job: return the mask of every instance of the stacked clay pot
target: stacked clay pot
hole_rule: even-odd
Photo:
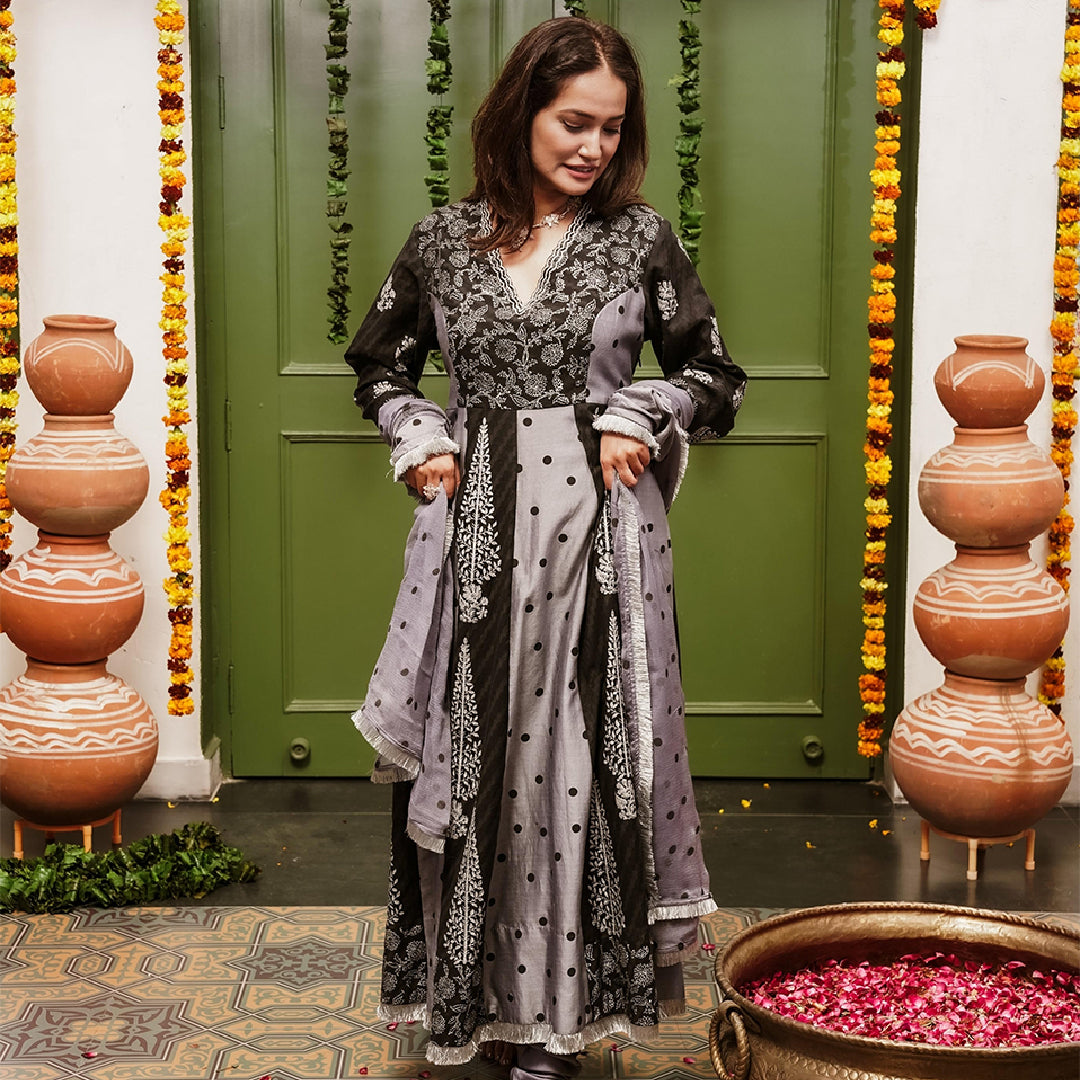
[[[944,685],[916,699],[901,712],[890,737],[889,750],[895,780],[918,814],[939,830],[960,836],[989,839],[1015,835],[1030,827],[1056,804],[1070,782],[1073,752],[1063,721],[1025,692],[1025,677],[1048,659],[1063,640],[1069,619],[1068,599],[1058,583],[1029,557],[1029,543],[1052,523],[1063,502],[1063,479],[1049,454],[1030,442],[1024,422],[1044,392],[1044,374],[1026,352],[1025,338],[989,335],[956,337],[956,351],[940,365],[934,378],[938,396],[957,424],[953,443],[934,454],[923,468],[918,485],[919,506],[932,525],[956,543],[956,558],[924,579],[912,604],[916,629],[928,650],[946,668]]]
[[[109,545],[109,532],[130,518],[148,494],[149,470],[137,448],[114,428],[112,411],[127,388],[132,372],[132,356],[115,335],[115,321],[82,314],[45,317],[45,330],[24,352],[24,369],[29,387],[46,410],[43,430],[20,447],[9,461],[6,477],[8,497],[16,510],[39,528],[37,545],[17,558],[0,574],[0,627],[27,657],[27,671],[0,690],[0,800],[22,818],[38,825],[73,826],[100,821],[132,798],[145,781],[156,759],[158,739],[155,720],[140,695],[106,670],[106,659],[132,635],[143,613],[143,587],[138,575]]]

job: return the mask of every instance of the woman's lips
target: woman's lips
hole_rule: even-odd
[[[578,166],[566,165],[565,167],[571,174],[580,179],[590,179],[596,174],[596,167],[590,166]]]

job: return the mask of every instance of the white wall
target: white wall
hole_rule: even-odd
[[[107,316],[117,321],[117,332],[136,361],[131,386],[116,409],[116,428],[137,445],[150,467],[150,494],[134,518],[113,533],[111,543],[142,577],[146,593],[145,615],[133,638],[111,658],[109,668],[135,688],[149,703],[160,728],[159,761],[142,793],[171,798],[208,795],[216,783],[214,764],[203,759],[198,716],[170,717],[167,710],[169,624],[161,580],[169,574],[163,537],[168,520],[156,497],[164,485],[165,393],[158,321],[160,312],[161,235],[157,224],[160,181],[158,175],[157,42],[153,3],[121,0],[17,0],[12,6],[19,52],[16,58],[21,316],[23,348],[41,331],[43,315],[72,312]],[[41,409],[22,380],[17,417],[20,443],[41,429]],[[0,652],[0,682],[7,682],[22,670],[22,657],[4,637]],[[34,529],[17,517],[12,550],[14,555],[34,545]],[[197,486],[191,509],[195,562],[198,567]],[[198,674],[198,601],[196,597],[194,671]],[[185,259],[189,288],[193,279],[194,258]],[[186,195],[183,209],[190,214],[191,198]],[[194,408],[194,379],[189,387]],[[194,451],[194,422],[189,432]],[[184,146],[191,148],[190,129]]]
[[[905,702],[941,683],[941,668],[920,643],[911,620],[911,601],[923,577],[952,558],[952,545],[926,522],[918,509],[916,476],[929,455],[952,440],[952,422],[938,401],[932,385],[933,370],[952,349],[952,337],[967,333],[1006,333],[1029,338],[1029,351],[1048,375],[1045,400],[1028,421],[1031,439],[1047,448],[1050,443],[1049,376],[1053,352],[1050,334],[1057,181],[1054,167],[1058,152],[1065,0],[947,0],[941,5],[938,28],[924,33],[923,46],[915,272],[910,483],[909,574],[906,602],[908,632],[904,674]],[[1066,641],[1066,698],[1062,712],[1080,757],[1080,633],[1075,627]],[[1067,799],[1075,803],[1080,792],[1075,774]],[[1043,559],[1046,547],[1040,541],[1031,548],[1036,561]],[[1074,627],[1080,620],[1074,604]]]

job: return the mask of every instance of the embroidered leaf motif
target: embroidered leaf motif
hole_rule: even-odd
[[[664,322],[669,322],[676,314],[679,304],[675,288],[671,282],[665,279],[659,282],[657,288],[657,305]]]
[[[465,968],[478,962],[483,928],[483,917],[485,905],[485,890],[478,857],[474,812],[470,817],[464,850],[447,922],[447,953],[459,967]]]
[[[637,816],[636,801],[631,770],[629,745],[624,713],[620,674],[620,638],[617,614],[611,612],[609,619],[609,632],[605,686],[603,747],[603,762],[614,778],[616,804],[620,819],[631,820]]]
[[[390,311],[397,296],[392,284],[392,277],[388,277],[381,289],[377,299],[376,306],[378,311],[383,312]]]
[[[480,734],[478,713],[472,675],[470,646],[467,638],[462,641],[452,692],[451,709],[451,807],[450,834],[456,838],[464,836],[467,826],[464,805],[474,800],[477,794],[480,763]]]
[[[495,519],[494,493],[491,469],[488,427],[485,419],[481,424],[462,496],[456,545],[456,570],[460,588],[460,617],[463,622],[477,623],[487,615],[488,599],[482,592],[483,585],[492,580],[502,568]]]
[[[587,871],[587,886],[594,925],[603,933],[613,937],[620,935],[625,927],[625,922],[614,852],[608,822],[601,802],[598,784],[594,778],[592,786],[589,827],[589,863]]]
[[[597,583],[603,595],[613,595],[616,591],[616,578],[614,566],[610,508],[610,495],[605,495],[602,505],[601,518],[597,530],[594,544]]]

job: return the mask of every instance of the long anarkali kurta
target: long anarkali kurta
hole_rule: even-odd
[[[532,298],[518,297],[497,252],[477,253],[467,242],[491,230],[485,205],[467,201],[435,211],[416,226],[346,355],[358,376],[356,400],[391,445],[395,478],[434,453],[458,452],[463,474],[456,495],[418,504],[387,640],[355,723],[380,754],[373,778],[395,782],[388,918],[383,966],[382,1014],[390,1020],[422,1020],[430,1033],[429,1060],[449,1064],[469,1060],[481,1039],[536,1043],[565,1054],[619,1029],[647,1037],[662,1015],[682,1009],[681,955],[696,942],[698,916],[714,909],[702,855],[686,749],[667,510],[683,473],[688,442],[730,430],[746,379],[726,353],[709,300],[669,224],[647,206],[633,206],[604,219],[582,206],[548,261]],[[604,429],[635,436],[650,445],[652,462],[635,487],[605,491],[598,448]],[[424,398],[417,387],[429,349],[441,349],[450,381],[447,411]],[[631,383],[644,340],[651,340],[666,378]]]

